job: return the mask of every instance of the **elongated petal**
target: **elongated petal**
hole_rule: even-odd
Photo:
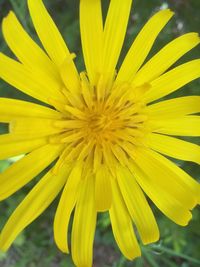
[[[93,85],[97,83],[97,76],[100,72],[102,63],[101,62],[102,56],[103,34],[103,23],[102,19],[101,0],[92,1],[90,0],[80,0],[80,22],[81,36],[83,52],[87,71],[90,81]]]
[[[151,105],[149,105],[146,109],[146,111],[151,118],[153,117],[161,119],[166,119],[173,118],[176,116],[183,116],[191,114],[199,113],[200,111],[200,96],[188,96],[184,97],[181,97],[164,101]]]
[[[186,161],[191,161],[200,164],[200,146],[197,145],[192,143],[188,142],[175,138],[163,135],[157,134],[150,134],[148,138],[147,145],[148,143],[149,147],[159,152],[168,156],[172,157]]]
[[[159,161],[165,170],[166,168],[166,172],[170,171],[171,174],[172,172],[172,177],[175,175],[174,181],[178,182],[181,186],[187,190],[188,190],[188,194],[192,193],[193,197],[195,198],[195,202],[200,203],[200,186],[199,182],[198,182],[171,161],[159,154],[151,151],[151,156],[155,162],[156,161],[158,165],[159,163]]]
[[[102,151],[103,159],[105,159],[105,163],[106,163],[108,167],[110,172],[111,172],[114,177],[116,176],[116,169],[117,163],[118,161],[116,159],[109,146],[109,143],[103,142],[105,143],[102,143],[103,148]]]
[[[96,222],[96,216],[94,188],[94,177],[87,177],[82,180],[80,184],[80,188],[78,200],[76,206],[72,230],[72,254],[73,260],[76,266],[92,266],[93,244],[95,230]]]
[[[94,161],[93,165],[94,163],[94,172],[95,174],[100,167],[102,162],[102,155],[103,157],[102,153],[103,155],[101,148],[99,144],[97,144],[95,148],[94,155],[94,160],[92,161]]]
[[[65,58],[64,62],[61,64],[60,69],[60,73],[62,80],[65,85],[65,86],[71,93],[76,94],[80,93],[80,81],[78,75],[78,73],[74,71],[73,64],[73,56],[70,55],[69,57]]]
[[[113,200],[112,203],[111,209],[109,211],[111,221],[112,229],[115,239],[121,251],[125,257],[131,260],[141,255],[140,247],[139,247],[133,228],[132,221],[125,204],[118,186],[116,179],[112,179]]]
[[[143,243],[146,244],[154,242],[158,240],[159,238],[159,230],[155,219],[150,207],[149,208],[148,202],[147,202],[143,193],[135,180],[133,176],[127,168],[119,167],[118,170],[118,179],[119,187],[120,189],[126,205],[131,216],[133,220],[136,225],[140,235]]]
[[[63,96],[60,91],[60,85],[51,79],[51,76],[44,75],[44,73],[39,72],[36,70],[34,72],[18,62],[0,53],[0,77],[4,80],[24,93],[29,95],[37,99],[50,104],[49,100],[50,96],[52,98],[59,99],[60,102],[63,102]]]
[[[62,252],[67,253],[69,252],[68,246],[68,242],[67,238],[68,234],[68,227],[70,218],[76,202],[77,201],[78,191],[78,187],[80,182],[82,171],[82,166],[81,164],[77,164],[72,171],[69,176],[61,197],[56,213],[54,221],[54,235],[55,241],[58,247]]]
[[[97,171],[96,175],[95,184],[95,197],[96,207],[97,211],[104,211],[108,210],[111,206],[112,200],[112,196],[111,181],[109,180],[113,179],[109,171],[106,166],[101,166]]]
[[[62,146],[52,145],[47,145],[35,150],[12,165],[8,168],[2,173],[0,175],[0,185],[1,183],[0,192],[0,201],[8,197],[26,184],[52,163],[59,155],[61,151]]]
[[[53,21],[47,11],[42,1],[43,0],[28,0],[28,5],[32,20],[35,27],[37,33],[45,49],[52,60],[59,68],[62,66],[66,59],[69,60],[68,64],[70,64],[70,75],[68,75],[69,82],[71,79],[71,84],[77,84],[78,82],[78,73],[73,61],[71,60],[71,56],[69,51],[62,37]]]
[[[52,171],[49,171],[38,183],[30,192],[20,204],[10,217],[3,229],[0,235],[0,249],[3,251],[7,251],[19,233],[38,217],[51,203],[59,193],[63,186],[66,181],[66,167],[64,167],[60,170],[59,174],[55,176]]]
[[[0,121],[7,122],[20,117],[31,117],[35,118],[35,117],[39,118],[54,119],[61,119],[62,115],[58,113],[58,112],[54,110],[40,105],[34,104],[30,102],[13,99],[5,98],[0,98]]]
[[[169,9],[165,10],[162,10],[157,13],[151,18],[149,20],[145,25],[136,38],[133,43],[120,69],[117,77],[117,81],[120,82],[131,81],[145,60],[157,37],[160,32],[166,24],[169,21],[173,14]]]
[[[62,128],[56,128],[54,125],[55,121],[50,119],[42,119],[30,118],[32,119],[24,118],[18,118],[20,119],[13,120],[10,125],[10,133],[20,136],[24,137],[25,139],[29,139],[47,136],[54,134],[60,133],[62,132]]]
[[[153,130],[154,132],[166,134],[170,135],[183,136],[200,136],[200,116],[188,115],[190,116],[186,116],[178,118],[173,119],[159,120],[153,120],[151,121]]]
[[[162,49],[144,65],[139,72],[138,72],[133,80],[133,84],[138,86],[146,82],[150,82],[155,79],[163,73],[171,66],[180,58],[186,53],[199,44],[200,40],[200,39],[197,33],[189,33],[177,38],[168,44]]]
[[[28,0],[28,6],[32,20],[38,35],[45,49],[54,62],[59,66],[63,63],[64,59],[70,55],[69,51],[59,31],[46,9],[44,5],[42,0]]]
[[[104,36],[103,59],[103,68],[104,72],[109,74],[112,77],[115,71],[115,68],[121,51],[124,40],[125,35],[129,17],[130,10],[131,8],[132,0],[119,1],[117,0],[111,0],[105,24],[104,32]]]
[[[174,170],[168,167],[167,162],[163,156],[149,149],[141,149],[137,151],[137,155],[136,162],[138,166],[140,166],[141,170],[148,176],[153,188],[153,184],[160,188],[160,190],[166,192],[172,199],[174,198],[178,202],[185,208],[192,209],[197,203],[198,196],[194,193],[190,186],[189,186],[183,182],[181,177],[176,173],[176,167],[175,165]]]
[[[32,69],[36,68],[49,74],[47,75],[52,75],[56,78],[58,79],[59,78],[58,73],[58,71],[53,63],[48,57],[45,53],[31,38],[26,32],[23,28],[22,26],[13,12],[11,11],[6,18],[4,18],[2,26],[3,34],[6,41],[9,47],[20,61],[31,69]]]
[[[200,59],[197,59],[183,64],[169,71],[151,82],[151,88],[144,96],[146,102],[148,103],[167,95],[177,90],[186,84],[200,77]]]
[[[5,159],[12,157],[30,152],[46,144],[47,142],[46,138],[40,138],[32,140],[23,140],[19,141],[17,137],[18,136],[16,136],[12,134],[3,134],[5,135],[0,135],[0,144],[1,148],[0,153],[0,160]]]
[[[170,191],[168,194],[165,189],[165,191],[160,189],[157,184],[152,183],[148,176],[143,172],[141,170],[136,164],[132,162],[132,165],[131,170],[134,174],[135,177],[139,184],[147,195],[162,212],[169,218],[176,223],[183,226],[187,225],[189,221],[192,217],[191,213],[178,202],[177,202],[175,198],[170,195]]]

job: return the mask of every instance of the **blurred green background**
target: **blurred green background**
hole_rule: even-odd
[[[197,207],[193,212],[193,219],[188,227],[184,228],[177,226],[166,218],[153,206],[158,222],[160,228],[161,236],[159,243],[142,247],[143,257],[132,262],[126,261],[119,251],[115,243],[113,238],[109,220],[107,214],[100,214],[98,218],[98,223],[95,240],[94,251],[94,267],[104,267],[108,266],[121,267],[160,267],[174,267],[178,266],[183,267],[191,267],[200,266],[200,209]],[[58,198],[41,217],[28,227],[17,239],[9,252],[5,254],[0,252],[0,267],[67,267],[74,266],[70,256],[66,256],[59,252],[54,243],[52,228],[53,218],[58,200]],[[151,15],[160,9],[169,7],[175,11],[176,15],[162,32],[152,50],[151,55],[157,51],[165,44],[174,38],[186,32],[193,31],[198,32],[200,29],[200,0],[170,0],[166,1],[154,0],[135,0],[132,11],[126,39],[121,58],[122,60],[128,48],[140,29]],[[45,3],[68,44],[71,51],[75,52],[77,56],[76,61],[78,67],[80,71],[84,69],[80,42],[79,27],[79,19],[78,0],[44,0]],[[21,21],[25,28],[38,43],[38,41],[28,13],[26,0],[0,0],[0,22],[10,9],[14,10],[18,17]],[[5,201],[0,203],[0,227],[2,227],[9,216],[15,208],[39,178],[38,178]],[[28,96],[24,95],[2,81],[0,81],[0,96],[31,100]],[[177,96],[195,94],[200,96],[200,81],[194,81],[181,90],[172,95]],[[194,177],[200,181],[200,171],[199,167],[191,163],[184,163],[177,161],[177,163]],[[200,49],[196,48],[181,59],[178,63],[187,61],[194,58],[200,57]],[[13,56],[7,47],[0,31],[0,51]],[[10,165],[13,161],[10,160],[6,161],[0,161],[0,171],[2,171]],[[7,125],[0,124],[0,132],[3,133],[7,131]],[[109,2],[108,0],[103,0],[103,4],[105,11]],[[199,139],[192,140],[200,145]]]

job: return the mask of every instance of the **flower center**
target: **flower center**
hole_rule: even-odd
[[[83,129],[82,129],[85,133],[85,138],[87,141],[93,139],[97,143],[101,143],[105,141],[116,142],[122,140],[122,136],[129,135],[131,132],[131,136],[136,135],[138,136],[140,131],[141,131],[141,127],[146,119],[145,115],[141,114],[141,103],[137,103],[126,101],[126,103],[120,104],[118,99],[116,99],[114,105],[110,106],[107,100],[99,104],[95,102],[91,111],[86,109],[85,113],[86,120],[85,118]]]
[[[95,167],[98,161],[100,165],[104,160],[113,165],[111,162],[117,159],[120,160],[122,156],[124,160],[132,157],[136,146],[140,144],[145,132],[145,125],[147,117],[144,111],[145,106],[141,99],[145,89],[143,88],[132,88],[129,84],[125,84],[118,86],[113,86],[110,90],[106,90],[104,86],[97,85],[96,87],[92,87],[84,76],[82,80],[81,94],[76,99],[72,93],[66,92],[67,102],[62,109],[64,112],[63,120],[57,121],[55,126],[61,129],[61,131],[58,135],[51,137],[51,142],[58,142],[64,144],[65,149],[59,162],[68,162],[76,160],[81,161],[90,161],[89,165]]]
[[[88,130],[89,128],[91,132],[97,133],[101,133],[107,130],[108,130],[112,123],[112,117],[107,114],[100,114],[96,113],[98,114],[91,114],[88,119]]]

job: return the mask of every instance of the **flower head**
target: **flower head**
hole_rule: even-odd
[[[200,76],[200,59],[194,60],[168,70],[177,60],[194,47],[199,44],[200,40],[196,33],[189,33],[175,39],[144,64],[146,58],[158,34],[173,15],[170,10],[163,10],[157,13],[148,21],[134,41],[118,71],[116,67],[123,44],[132,1],[128,0],[123,1],[111,0],[105,24],[102,19],[101,0],[80,0],[80,27],[86,71],[79,74],[74,63],[74,54],[70,53],[58,30],[46,10],[41,0],[28,0],[29,11],[34,25],[45,52],[28,36],[12,11],[3,21],[3,34],[8,45],[17,57],[18,61],[0,53],[0,77],[19,90],[48,105],[47,106],[19,100],[0,98],[0,122],[9,123],[9,133],[0,136],[0,158],[3,159],[22,154],[26,155],[0,174],[0,200],[5,199],[21,188],[40,173],[47,167],[52,167],[36,185],[13,213],[0,234],[0,249],[7,250],[20,232],[43,212],[62,189],[61,196],[54,220],[54,234],[56,243],[61,251],[68,253],[68,223],[74,209],[71,246],[73,259],[77,267],[92,267],[92,249],[95,230],[97,213],[109,211],[113,233],[120,250],[129,260],[141,255],[140,248],[133,229],[134,224],[143,243],[147,244],[159,240],[159,230],[151,209],[145,197],[145,193],[165,215],[179,225],[187,225],[192,216],[190,210],[200,202],[200,184],[163,155],[200,164],[200,149],[198,145],[179,139],[175,136],[200,136],[200,117],[194,114],[200,112],[200,96],[190,96],[171,99],[155,103],[155,101],[173,92]]]

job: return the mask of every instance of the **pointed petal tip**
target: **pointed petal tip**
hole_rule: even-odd
[[[4,37],[5,35],[6,30],[8,33],[10,26],[10,24],[11,26],[14,22],[15,24],[16,16],[15,14],[11,9],[3,19],[2,22],[2,30]]]
[[[58,248],[61,252],[65,254],[69,254],[69,250],[68,247],[63,247],[58,244],[58,241],[57,243],[55,239],[55,242]]]
[[[138,250],[132,249],[130,249],[132,250],[126,253],[128,254],[124,255],[128,260],[132,261],[136,259],[137,258],[141,257],[142,253],[141,255],[141,251],[139,247]]]
[[[69,248],[67,242],[66,243],[64,246],[57,237],[55,233],[55,219],[54,221],[54,240],[57,247],[61,252],[65,254],[69,254]]]
[[[167,15],[170,15],[172,17],[175,13],[175,12],[168,8],[166,9],[164,9],[159,12],[162,12]]]
[[[197,44],[200,43],[200,37],[199,33],[195,32],[190,32],[186,34],[188,37],[188,42],[189,40],[192,41]]]
[[[151,236],[149,236],[149,238],[145,240],[142,241],[143,244],[146,245],[158,242],[160,238],[160,234],[159,229],[158,230],[153,232]]]
[[[9,245],[5,243],[6,242],[2,240],[2,236],[0,232],[0,252],[7,253],[7,252],[12,244],[9,244]]]
[[[188,226],[190,222],[192,219],[192,213],[190,212],[189,211],[187,216],[188,217],[182,218],[182,222],[180,218],[180,220],[179,225],[183,227],[184,227]]]
[[[6,21],[9,19],[13,12],[11,11],[9,11],[6,16],[3,17],[2,23],[2,27],[4,27]]]
[[[155,17],[158,13],[163,19],[165,17],[170,19],[174,16],[175,12],[168,8],[166,9],[162,9],[156,12],[154,15]]]
[[[4,18],[3,17],[2,24],[2,30],[5,40],[7,40],[6,35],[7,37],[7,33],[9,33],[11,28],[18,22],[18,20],[14,11],[10,10]]]

